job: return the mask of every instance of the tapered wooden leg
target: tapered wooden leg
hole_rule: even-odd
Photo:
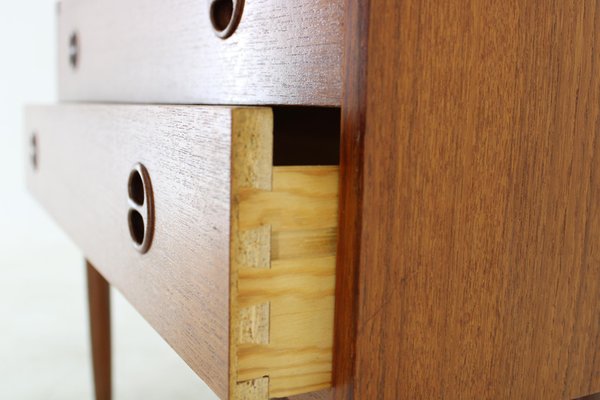
[[[111,334],[110,311],[110,301],[109,284],[86,259],[88,289],[89,311],[91,342],[95,396],[95,400],[110,400],[112,391],[111,366]]]

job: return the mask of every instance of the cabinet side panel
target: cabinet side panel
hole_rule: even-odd
[[[367,82],[355,91],[367,90],[365,107],[347,110],[365,124],[362,202],[362,225],[358,270],[351,275],[356,291],[338,290],[338,307],[355,304],[354,321],[336,327],[339,335],[356,324],[355,352],[337,356],[355,362],[356,370],[340,384],[350,389],[338,392],[338,399],[519,398],[569,399],[600,391],[600,213],[600,141],[600,53],[600,1],[556,2],[442,2],[372,0],[362,17],[369,18]],[[348,137],[350,125],[344,125],[342,142],[361,137]],[[342,172],[356,161],[342,158]],[[338,276],[344,272],[345,265],[338,265]]]

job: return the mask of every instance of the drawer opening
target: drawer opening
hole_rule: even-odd
[[[339,108],[308,107],[274,107],[273,112],[274,123],[273,132],[274,143],[273,160],[274,166],[338,165],[339,165],[340,131],[340,120],[341,114]]]

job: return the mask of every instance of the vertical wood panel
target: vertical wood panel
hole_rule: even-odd
[[[86,267],[88,291],[88,315],[90,327],[91,350],[94,386],[95,400],[110,400],[112,397],[112,357],[111,334],[110,285],[95,268],[93,265],[86,261]]]
[[[336,399],[490,398],[505,399],[522,398],[569,399],[600,391],[600,218],[599,135],[600,65],[598,60],[600,1],[553,2],[472,2],[455,0],[443,2],[372,0],[369,7],[349,1],[349,6],[369,17],[368,52],[367,56],[346,37],[347,58],[355,56],[367,73],[367,81],[348,84],[348,79],[360,73],[360,65],[347,69],[343,141],[358,141],[364,131],[364,162],[346,157],[360,152],[360,144],[342,154],[342,196],[358,197],[349,210],[363,210],[360,233],[360,251],[341,248],[340,261],[351,254],[360,261],[337,293],[338,310],[356,303],[354,323],[337,314],[338,338],[356,323],[355,363],[337,372]],[[364,167],[363,190],[354,196],[348,183],[356,183],[356,171]],[[338,269],[339,284],[347,266],[343,264]],[[361,93],[366,90],[366,106],[360,103]],[[352,218],[346,213],[339,229]],[[338,360],[354,355],[336,354]],[[352,350],[348,344],[335,349]]]
[[[337,400],[353,399],[355,365],[356,323],[359,317],[357,287],[359,280],[362,225],[363,173],[363,153],[365,126],[366,96],[366,75],[368,15],[370,0],[346,0],[344,14],[345,23],[344,46],[342,106],[341,114],[340,163],[338,244],[336,266],[336,282],[333,368],[333,397]]]

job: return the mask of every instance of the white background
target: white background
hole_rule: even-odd
[[[41,208],[25,191],[23,174],[25,157],[22,141],[23,106],[27,103],[50,103],[56,101],[55,36],[55,6],[52,0],[1,0],[0,11],[0,399],[18,400],[23,399],[92,399],[92,383],[90,367],[84,269],[81,254]],[[112,295],[113,319],[113,352],[115,399],[217,399],[214,395],[173,351],[126,302],[114,289]]]

